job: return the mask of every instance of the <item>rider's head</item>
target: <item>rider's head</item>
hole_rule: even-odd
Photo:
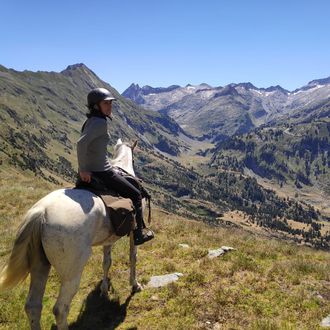
[[[90,111],[90,115],[94,112],[98,111],[105,115],[110,117],[111,115],[111,109],[112,101],[117,99],[111,94],[111,92],[110,91],[104,88],[96,88],[92,90],[88,93],[87,100],[87,105]]]

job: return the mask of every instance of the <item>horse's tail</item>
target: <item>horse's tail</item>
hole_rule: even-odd
[[[12,251],[8,261],[0,271],[0,291],[12,288],[25,279],[29,273],[32,262],[37,255],[46,258],[41,241],[41,228],[44,217],[44,208],[34,207],[29,210],[26,214],[23,221],[18,230]]]

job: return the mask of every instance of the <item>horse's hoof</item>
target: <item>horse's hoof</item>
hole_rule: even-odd
[[[104,298],[108,298],[108,291],[101,291],[100,293],[100,297]]]
[[[135,293],[139,292],[143,290],[143,286],[139,283],[138,283],[134,285],[133,285],[132,289],[132,293]]]
[[[109,287],[108,281],[103,281],[105,282],[102,282],[100,289],[100,296],[102,297],[106,297],[104,298],[108,297],[108,293]]]

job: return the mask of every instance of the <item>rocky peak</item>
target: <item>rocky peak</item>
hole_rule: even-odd
[[[219,90],[219,91],[214,94],[213,98],[215,98],[225,96],[235,96],[239,94],[235,88],[236,85],[235,84],[231,84],[221,88],[222,87],[216,89]]]
[[[267,92],[271,92],[278,91],[286,94],[290,92],[289,91],[283,88],[279,85],[275,85],[277,86],[271,86],[265,89],[263,88],[260,89],[263,90]]]
[[[158,87],[154,88],[150,86],[146,85],[147,86],[143,86],[142,90],[144,95],[147,95],[151,93],[157,94],[165,92],[169,92],[181,87],[178,85],[173,85],[166,87]]]
[[[62,74],[67,77],[71,77],[74,81],[80,85],[85,85],[87,89],[92,89],[98,87],[104,86],[104,82],[90,69],[83,63],[78,63],[76,64],[70,65],[64,70],[60,72]]]
[[[78,63],[76,64],[68,65],[66,69],[61,71],[61,73],[67,76],[71,76],[74,74],[79,73],[88,74],[86,75],[97,77],[97,75],[83,63]]]
[[[165,92],[169,92],[180,87],[179,85],[172,85],[168,87],[157,87],[155,88],[148,85],[146,85],[141,88],[138,84],[133,83],[121,94],[125,97],[130,99],[139,104],[143,104],[144,103],[143,96],[144,96],[152,94],[157,94]]]
[[[212,88],[213,87],[206,83],[201,83],[199,86],[203,88],[208,89]]]
[[[139,84],[132,83],[123,93],[123,96],[125,96],[124,93],[132,92],[136,92],[141,90],[141,86],[140,88]]]
[[[257,87],[255,87],[252,83],[248,82],[242,82],[244,83],[239,83],[237,84],[233,83],[228,86],[235,87],[242,87],[248,90],[251,89],[257,89]]]
[[[138,104],[143,104],[144,102],[144,101],[141,95],[142,93],[142,89],[139,85],[139,84],[132,83],[122,94],[125,98],[131,99],[133,101]]]
[[[323,85],[330,84],[330,77],[326,77],[328,78],[319,79],[310,81],[308,84],[309,85],[313,85],[311,86],[318,85]]]

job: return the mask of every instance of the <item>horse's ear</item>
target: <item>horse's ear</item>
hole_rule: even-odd
[[[138,142],[138,140],[135,140],[132,145],[131,147],[132,151],[133,151],[136,146]]]

